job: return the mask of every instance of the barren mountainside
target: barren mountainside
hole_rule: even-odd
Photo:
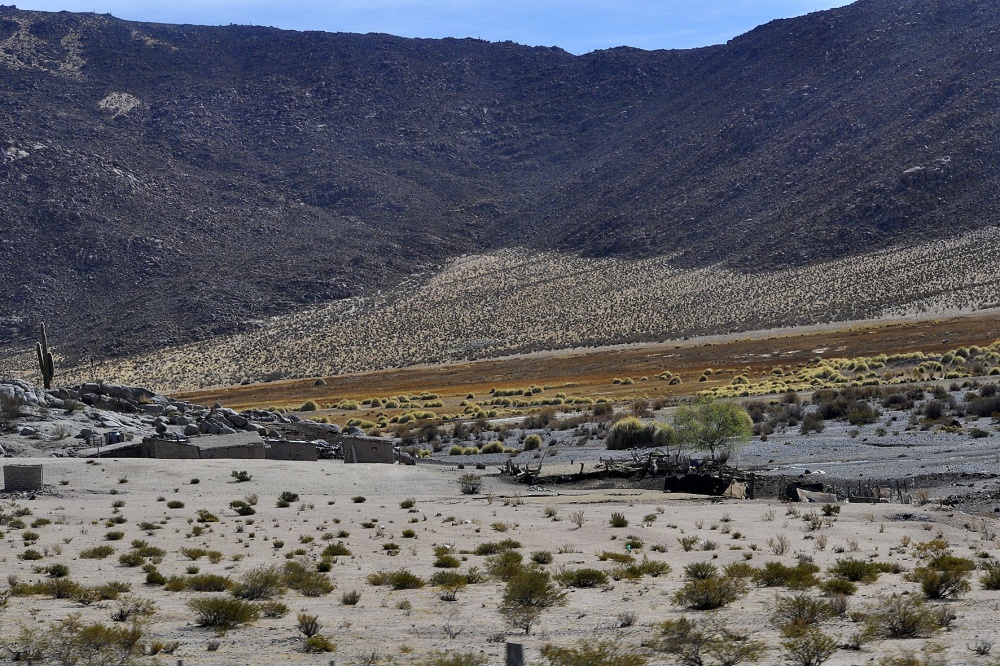
[[[623,47],[576,57],[558,49],[471,40],[422,40],[235,26],[205,27],[131,23],[103,15],[0,10],[0,347],[25,348],[41,319],[48,321],[61,353],[77,360],[139,351],[254,328],[264,316],[393,287],[402,276],[434,269],[455,256],[517,248],[633,258],[667,255],[682,269],[715,265],[755,273],[842,259],[889,246],[948,239],[996,224],[1000,5],[986,0],[863,0],[843,8],[767,24],[722,46],[686,51],[642,51]]]

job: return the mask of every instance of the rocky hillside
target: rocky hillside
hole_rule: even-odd
[[[878,247],[947,238],[995,224],[999,63],[994,54],[1000,7],[987,0],[862,0],[848,7],[767,24],[725,45],[698,50],[647,52],[624,48],[574,56],[559,50],[471,40],[410,40],[381,35],[305,33],[236,26],[214,28],[131,23],[103,15],[29,12],[0,6],[0,285],[0,348],[25,349],[39,320],[46,319],[59,352],[78,362],[257,328],[262,317],[395,286],[403,276],[430,271],[455,256],[514,247],[622,257],[669,255],[679,268],[722,265],[756,273],[868,253]]]

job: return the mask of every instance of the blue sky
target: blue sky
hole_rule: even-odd
[[[397,0],[179,0],[14,0],[19,8],[52,11],[62,10],[107,13],[128,20],[212,25],[243,24],[265,25],[288,29],[339,32],[381,32],[407,37],[472,37],[495,41],[509,40],[528,45],[557,46],[576,54],[623,45],[647,49],[696,47],[722,43],[772,19],[790,17],[849,4],[846,0]]]

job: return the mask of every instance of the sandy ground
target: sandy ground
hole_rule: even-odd
[[[657,622],[700,614],[676,607],[670,598],[683,583],[683,566],[707,559],[718,565],[745,560],[755,567],[772,560],[794,565],[798,556],[812,557],[824,570],[837,559],[848,556],[898,562],[908,571],[918,562],[912,545],[941,535],[960,556],[997,555],[996,522],[935,506],[844,505],[838,518],[813,533],[781,503],[678,497],[650,491],[553,489],[536,493],[487,475],[482,495],[462,496],[456,480],[461,472],[449,465],[388,466],[260,461],[198,461],[17,459],[44,464],[46,491],[32,498],[2,493],[0,511],[10,514],[13,502],[32,511],[26,522],[45,517],[53,523],[32,529],[41,536],[33,547],[48,553],[40,562],[21,561],[23,530],[6,530],[0,545],[0,582],[12,575],[25,582],[44,578],[35,565],[68,564],[71,578],[88,585],[117,579],[131,584],[132,592],[154,601],[158,609],[149,630],[150,639],[181,643],[174,656],[160,656],[160,663],[211,664],[321,664],[417,664],[430,650],[483,652],[491,664],[503,664],[504,640],[524,643],[528,664],[544,664],[538,652],[544,643],[573,644],[587,637],[608,637],[635,649],[654,635]],[[601,550],[623,552],[626,536],[640,537],[647,557],[671,564],[671,574],[632,583],[618,580],[603,588],[569,590],[567,605],[546,611],[529,637],[506,626],[497,608],[504,587],[497,582],[470,585],[452,602],[442,601],[437,588],[397,591],[369,585],[364,578],[373,571],[406,568],[426,579],[435,572],[433,546],[447,544],[456,552],[469,551],[482,542],[516,538],[525,557],[540,549],[555,553],[549,569],[589,567],[611,570],[615,564],[597,560]],[[185,576],[188,565],[235,578],[260,565],[285,563],[284,554],[301,547],[314,560],[326,544],[324,533],[350,532],[344,540],[353,556],[339,558],[329,575],[337,588],[328,596],[312,598],[290,591],[282,598],[291,611],[284,619],[265,619],[222,636],[195,626],[187,601],[202,594],[146,586],[140,569],[120,566],[116,558],[137,538],[168,551],[158,568],[163,574]],[[946,646],[946,663],[986,663],[968,649],[977,639],[996,640],[1000,631],[994,620],[1000,592],[979,590],[976,573],[971,593],[951,604],[958,616],[951,628],[932,640]],[[41,630],[53,620],[78,611],[88,621],[108,622],[113,603],[88,606],[39,597],[15,597],[0,618],[0,635],[10,638],[22,623]],[[767,620],[777,592],[752,586],[748,595],[720,613],[734,626],[751,632],[772,647],[762,663],[779,663],[781,638]],[[329,656],[303,654],[294,616],[299,612],[317,613],[337,651]],[[925,640],[879,641],[860,652],[840,650],[827,662],[831,666],[874,662],[905,647],[919,648]],[[918,592],[918,587],[897,574],[883,574],[876,584],[862,586],[851,600],[852,609],[864,609],[886,592]],[[260,499],[252,526],[229,509],[229,502],[254,492]],[[221,551],[226,556],[218,564],[185,558],[179,549],[194,546]],[[122,541],[104,541],[115,501],[123,501]],[[117,553],[105,560],[78,559],[80,550],[111,542]],[[200,536],[193,536],[197,509],[206,509],[221,517]],[[843,640],[857,628],[849,619],[836,619],[823,628]],[[678,538],[692,535],[715,544],[716,549],[683,551]],[[300,500],[287,509],[274,506],[282,491],[298,492]],[[790,542],[786,553],[776,556],[767,543],[783,536]],[[362,593],[358,606],[341,605],[341,594],[354,589]],[[609,517],[618,510],[628,518],[628,528],[610,528]],[[461,568],[484,567],[485,557],[467,554]],[[617,618],[625,611],[635,612],[636,624],[621,629]],[[252,473],[252,481],[237,484],[230,476],[234,468]],[[164,524],[148,534],[137,525],[145,520]],[[664,655],[651,653],[651,664],[674,663]],[[163,499],[184,501],[184,509],[168,509]],[[399,543],[399,554],[390,557],[382,544]],[[586,517],[581,529],[569,517],[578,510]],[[407,497],[416,500],[412,511],[399,506]],[[416,538],[402,538],[403,529],[414,529]],[[206,650],[213,640],[221,641],[217,651]],[[413,609],[398,608],[405,599]]]

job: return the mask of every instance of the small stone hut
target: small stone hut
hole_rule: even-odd
[[[345,463],[378,463],[391,464],[395,463],[393,441],[374,437],[350,436],[345,436],[338,438],[343,451]]]

